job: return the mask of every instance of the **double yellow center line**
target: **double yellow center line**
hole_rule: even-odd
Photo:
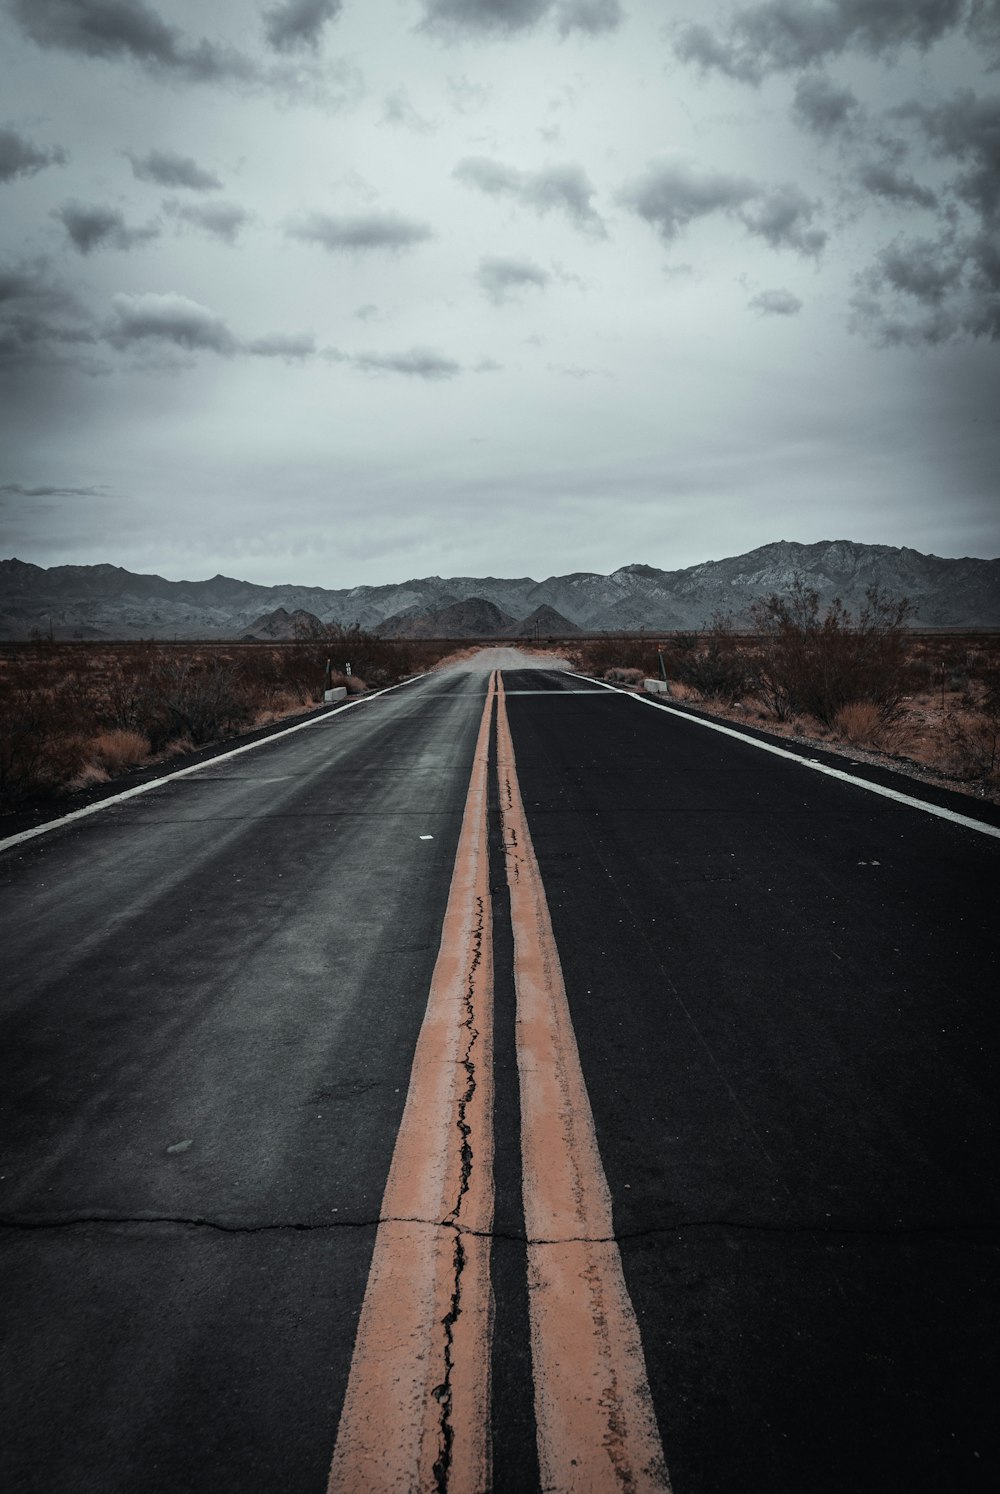
[[[329,1494],[484,1494],[491,1486],[490,1380],[492,1313],[490,1248],[493,1219],[493,973],[487,813],[490,731],[496,703],[497,765],[513,932],[522,1165],[534,1401],[541,1488],[587,1494],[670,1490],[638,1330],[614,1237],[611,1198],[601,1161],[543,887],[519,790],[502,678],[490,676],[438,955],[386,1188],[329,1481]]]

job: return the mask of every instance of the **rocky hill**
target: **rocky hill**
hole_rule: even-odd
[[[439,638],[444,639],[512,636],[518,625],[517,619],[502,611],[492,602],[480,597],[470,597],[439,609],[423,612],[413,609],[393,616],[376,626],[375,631],[386,638]]]
[[[261,615],[241,636],[246,640],[263,641],[287,641],[321,633],[323,625],[320,619],[313,613],[301,608],[289,613],[283,606]]]
[[[324,623],[393,632],[393,636],[426,637],[425,626],[448,628],[442,636],[493,636],[509,627],[509,636],[530,636],[541,609],[549,609],[565,622],[540,624],[539,633],[554,634],[569,625],[584,631],[666,630],[699,628],[717,611],[743,617],[753,600],[788,589],[797,576],[816,588],[825,603],[838,596],[853,610],[863,604],[865,588],[874,584],[915,604],[915,626],[1000,626],[1000,559],[945,559],[906,548],[861,545],[839,539],[807,545],[781,540],[739,556],[671,571],[633,563],[609,574],[581,572],[547,578],[427,577],[391,585],[330,589],[292,585],[262,586],[218,575],[207,581],[169,581],[155,575],[137,575],[111,565],[43,568],[14,559],[0,561],[0,638],[26,638],[34,631],[59,637],[240,638],[277,611],[310,613]]]

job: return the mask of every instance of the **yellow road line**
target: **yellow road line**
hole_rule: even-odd
[[[490,677],[437,960],[387,1184],[328,1485],[329,1494],[401,1494],[447,1488],[450,1494],[481,1494],[490,1481],[490,1233],[493,1221],[493,982],[487,834],[488,750],[496,677]]]
[[[612,1202],[601,1160],[544,891],[522,804],[501,678],[497,706],[498,768],[514,941],[517,1053],[520,1080],[523,1195],[528,1244],[530,1330],[541,1487],[549,1494],[661,1493],[670,1487],[646,1373],[640,1335],[613,1235]]]

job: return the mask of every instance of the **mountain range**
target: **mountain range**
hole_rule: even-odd
[[[63,638],[222,638],[295,636],[294,622],[312,617],[325,624],[354,625],[392,637],[556,636],[561,632],[666,631],[699,628],[718,610],[740,619],[756,599],[787,591],[798,577],[817,590],[824,604],[838,597],[853,611],[862,605],[866,588],[875,585],[914,604],[913,626],[1000,626],[1000,559],[945,559],[909,549],[836,540],[807,544],[779,540],[743,555],[674,570],[632,563],[610,573],[580,572],[546,578],[429,577],[393,584],[333,589],[295,585],[264,586],[219,575],[204,581],[171,581],[109,565],[41,567],[15,559],[0,560],[0,638],[15,640],[37,633]]]

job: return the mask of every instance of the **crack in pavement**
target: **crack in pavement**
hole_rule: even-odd
[[[454,1230],[454,1283],[449,1309],[441,1321],[445,1336],[444,1353],[444,1377],[432,1393],[440,1408],[440,1452],[432,1467],[439,1494],[447,1493],[454,1441],[452,1376],[454,1368],[454,1327],[461,1313],[461,1279],[466,1263],[460,1218],[462,1203],[469,1190],[474,1154],[471,1142],[472,1128],[468,1120],[468,1110],[476,1091],[476,1068],[473,1051],[480,1036],[475,1017],[476,978],[483,960],[483,943],[485,927],[485,903],[482,895],[476,895],[476,923],[473,935],[472,957],[462,1001],[466,1014],[461,1025],[469,1031],[468,1044],[460,1062],[467,1075],[467,1087],[459,1100],[456,1124],[461,1140],[460,1152],[461,1166],[458,1192],[453,1209],[441,1224]]]
[[[525,1233],[464,1228],[451,1216],[443,1220],[406,1216],[377,1216],[372,1218],[325,1221],[283,1221],[243,1224],[196,1215],[120,1215],[99,1212],[52,1216],[0,1216],[0,1230],[26,1232],[68,1229],[88,1225],[158,1225],[196,1228],[232,1234],[315,1233],[343,1230],[377,1229],[381,1224],[412,1224],[454,1231],[457,1247],[463,1236],[507,1243],[545,1247],[572,1244],[613,1244],[707,1228],[777,1235],[842,1235],[850,1237],[914,1237],[939,1234],[961,1235],[1000,1233],[1000,1222],[989,1219],[959,1223],[939,1219],[891,1225],[812,1222],[784,1224],[716,1217],[681,1221],[634,1230],[617,1231],[612,1235],[582,1235],[541,1238],[528,1237]],[[456,1249],[456,1290],[446,1322],[460,1314],[458,1280],[465,1263]]]

